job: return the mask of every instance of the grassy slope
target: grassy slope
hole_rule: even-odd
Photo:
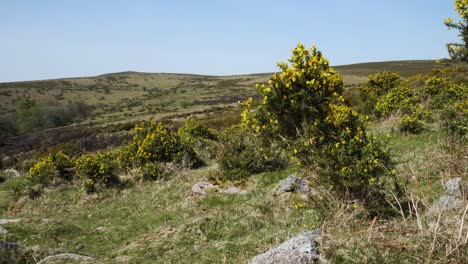
[[[64,105],[71,101],[75,102],[82,101],[98,107],[92,118],[88,119],[83,123],[105,124],[152,118],[159,119],[175,113],[188,113],[196,111],[203,111],[210,112],[217,111],[216,106],[222,106],[233,105],[238,101],[255,94],[254,84],[265,82],[270,77],[270,73],[232,76],[207,76],[184,74],[123,72],[92,77],[9,83],[0,83],[0,115],[13,112],[18,101],[27,96],[36,99],[39,103],[49,105]],[[429,72],[432,68],[441,66],[432,61],[399,61],[397,62],[386,62],[368,63],[340,66],[334,67],[344,75],[345,83],[349,88],[365,81],[368,74],[386,69],[409,75]]]
[[[335,262],[348,263],[380,262],[431,262],[437,260],[445,260],[460,252],[451,250],[456,247],[455,239],[459,223],[445,222],[445,218],[441,218],[439,230],[433,230],[434,219],[413,214],[388,220],[359,218],[360,209],[353,208],[353,203],[330,200],[329,214],[319,220],[319,212],[314,209],[311,201],[304,201],[297,195],[276,197],[274,191],[277,183],[293,171],[283,171],[252,176],[240,187],[248,191],[246,195],[229,195],[211,192],[202,198],[191,194],[191,187],[195,182],[208,179],[216,166],[212,164],[197,170],[183,172],[164,182],[144,182],[123,190],[110,189],[89,196],[77,187],[50,188],[41,198],[33,200],[22,198],[16,202],[10,199],[13,187],[19,185],[11,180],[0,185],[0,218],[25,217],[25,222],[4,226],[10,232],[1,239],[17,241],[26,246],[39,245],[41,249],[50,252],[73,252],[92,256],[106,263],[120,262],[131,263],[176,263],[180,262],[201,263],[240,263],[298,233],[320,226],[325,234],[321,247],[324,255]],[[443,191],[441,183],[449,178],[459,176],[468,181],[466,154],[461,150],[456,151],[445,148],[445,135],[437,126],[419,135],[393,134],[390,144],[398,164],[399,174],[406,186],[407,199],[413,198],[423,208],[430,205]],[[371,129],[378,134],[387,133],[381,124],[374,124]],[[461,212],[448,213],[448,219],[461,219]],[[299,202],[305,203],[305,208],[297,210],[293,206]],[[359,76],[352,68],[347,76]],[[255,75],[251,78],[267,78]],[[468,232],[466,224],[464,233]]]

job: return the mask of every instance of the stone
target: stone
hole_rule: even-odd
[[[217,187],[211,183],[209,182],[202,181],[195,183],[192,187],[192,192],[197,194],[204,195],[205,195],[207,191],[217,189]]]
[[[0,235],[8,234],[8,231],[4,228],[1,226],[0,227]]]
[[[49,256],[43,259],[36,264],[42,264],[63,263],[69,263],[64,261],[76,261],[79,263],[95,263],[94,259],[90,257],[71,253],[64,253],[56,255],[50,256]]]
[[[21,175],[17,170],[13,169],[8,169],[4,170],[4,173],[9,177],[13,178],[17,178],[21,176]]]
[[[317,246],[317,241],[321,236],[321,232],[319,228],[311,231],[300,234],[290,239],[276,247],[269,250],[262,254],[258,255],[252,259],[249,263],[252,264],[303,264],[313,263],[319,260],[320,258],[319,252]]]
[[[308,193],[310,190],[308,186],[308,182],[297,176],[292,174],[282,181],[277,191],[277,194],[285,193],[289,192],[296,193]]]
[[[229,194],[244,194],[248,193],[246,191],[241,189],[237,187],[229,187],[229,188],[221,190],[220,189],[220,193]]]
[[[463,205],[463,199],[462,188],[463,184],[461,178],[454,178],[449,180],[444,184],[445,190],[444,194],[433,204],[429,210],[429,214],[437,214],[442,211],[457,208]]]
[[[23,221],[23,219],[21,218],[17,218],[19,219],[0,219],[0,225],[2,225],[12,223],[17,223]]]
[[[445,195],[448,195],[454,197],[461,197],[462,195],[462,182],[461,178],[455,178],[448,180],[445,184]]]

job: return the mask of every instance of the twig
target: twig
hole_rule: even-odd
[[[461,221],[460,225],[459,232],[457,240],[457,242],[459,242],[461,238],[463,231],[464,220],[467,212],[468,210],[468,203],[467,206],[465,208]]]
[[[442,212],[439,212],[438,217],[436,224],[434,228],[434,237],[432,242],[431,249],[430,253],[433,253],[435,246],[437,236],[437,232],[439,227],[439,224]]]

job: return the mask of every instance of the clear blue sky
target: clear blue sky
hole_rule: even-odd
[[[276,71],[276,61],[285,61],[298,41],[308,46],[315,43],[333,65],[375,61],[425,59],[436,59],[448,56],[445,47],[446,42],[457,40],[456,31],[447,31],[442,20],[449,16],[456,17],[452,0],[282,0],[190,1],[126,0],[0,0],[0,82],[94,75],[129,70],[149,72],[170,72],[221,75]]]

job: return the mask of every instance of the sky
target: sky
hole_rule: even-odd
[[[376,61],[437,59],[448,57],[445,43],[458,40],[457,31],[448,31],[442,21],[448,17],[457,18],[452,0],[275,0],[196,1],[166,0],[0,0],[0,82],[18,81],[87,76],[125,71],[187,73],[214,75],[233,75],[277,71],[277,61],[286,61],[295,45],[300,42],[307,46],[316,45],[329,60],[332,65],[340,65]]]

